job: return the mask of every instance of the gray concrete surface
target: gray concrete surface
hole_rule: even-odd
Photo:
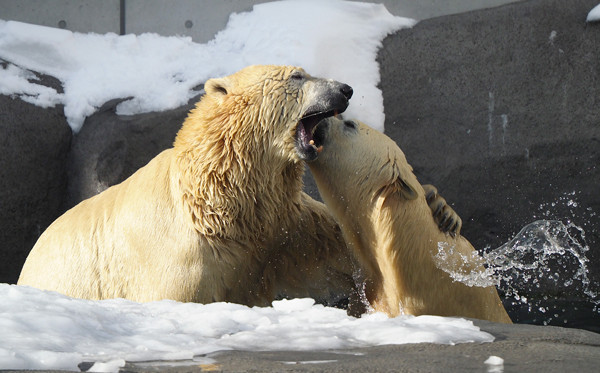
[[[126,32],[138,34],[146,32],[156,32],[162,35],[184,35],[191,36],[194,41],[203,43],[212,39],[216,33],[225,28],[230,14],[242,12],[251,10],[254,4],[266,2],[266,0],[203,0],[199,1],[191,0],[164,1],[160,0],[126,0]]]
[[[163,35],[186,35],[191,36],[195,42],[205,42],[211,40],[216,33],[225,27],[230,13],[234,12],[238,13],[251,10],[254,4],[269,2],[265,0],[179,0],[166,2],[162,0],[126,0],[126,29],[128,33],[158,32]],[[361,0],[366,2],[377,3],[383,3],[390,12],[395,15],[418,19],[425,19],[443,15],[459,13],[472,10],[492,7],[516,1],[517,0],[433,0],[425,1],[403,0]]]
[[[248,352],[240,351],[215,353],[208,356],[214,360],[213,364],[178,366],[170,366],[166,363],[156,364],[129,364],[123,371],[140,372],[158,371],[166,373],[213,371],[232,372],[424,372],[432,373],[467,372],[537,372],[552,373],[579,372],[577,373],[597,372],[600,365],[600,335],[582,330],[524,325],[506,325],[480,321],[475,321],[478,326],[495,336],[495,342],[479,344],[469,343],[454,345],[418,344],[392,345],[341,351],[283,352]],[[487,366],[484,362],[491,356],[498,356],[504,360],[503,367]]]
[[[254,4],[268,2],[264,0],[102,0],[0,0],[0,19],[8,19],[54,27],[66,28],[73,31],[102,33],[111,32],[119,34],[153,32],[163,35],[184,35],[191,36],[195,42],[208,42],[216,33],[224,28],[231,13],[249,11]],[[392,14],[421,20],[439,16],[492,7],[517,1],[518,0],[432,0],[424,1],[402,0],[362,0],[374,3],[383,3]]]
[[[52,27],[64,28],[72,31],[83,32],[107,33],[110,32],[120,34],[120,0],[54,0],[50,1],[44,0],[0,0],[0,19],[7,20],[12,20]]]
[[[362,372],[451,373],[455,372],[520,373],[563,373],[567,372],[588,373],[597,372],[600,365],[600,334],[580,330],[546,326],[518,325],[507,325],[475,320],[475,324],[495,337],[494,343],[468,343],[453,345],[445,345],[425,343],[419,344],[389,345],[348,350],[322,351],[268,351],[260,352],[238,351],[222,351],[198,357],[199,361],[169,361],[128,363],[119,372],[158,372],[162,373],[213,372]],[[491,356],[497,356],[504,360],[500,367],[483,364]],[[84,370],[89,369],[91,364],[86,363],[79,365]]]

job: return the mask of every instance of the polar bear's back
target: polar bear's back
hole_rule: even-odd
[[[157,278],[149,279],[148,268],[154,266],[173,267],[173,251],[178,249],[169,243],[170,237],[179,236],[183,241],[191,234],[186,234],[184,221],[175,208],[170,177],[172,148],[160,154],[122,183],[113,186],[95,196],[83,201],[58,218],[41,236],[30,253],[21,272],[18,284],[56,291],[74,297],[90,299],[103,299],[120,297],[142,301],[162,299],[165,292],[163,279]],[[155,245],[159,241],[164,241],[165,245]]]

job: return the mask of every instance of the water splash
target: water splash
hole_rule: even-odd
[[[465,254],[458,251],[455,246],[445,242],[438,242],[438,251],[434,257],[434,261],[437,267],[448,273],[455,282],[460,282],[470,287],[476,286],[481,287],[486,287],[499,284],[494,268],[489,266],[485,267],[485,259],[475,251]]]
[[[367,285],[367,281],[363,273],[362,269],[358,266],[353,273],[353,279],[358,291],[359,300],[365,307],[366,313],[370,313],[374,312],[374,309],[369,301],[366,293]]]
[[[600,313],[600,292],[597,285],[590,280],[586,254],[589,250],[585,240],[585,233],[582,228],[569,221],[565,223],[558,220],[538,220],[526,226],[510,241],[495,249],[488,249],[480,255],[476,253],[469,255],[460,254],[450,244],[443,242],[438,243],[438,252],[434,257],[438,267],[448,273],[455,281],[459,281],[469,286],[487,286],[494,285],[503,293],[506,300],[513,305],[525,305],[530,315],[543,314],[542,323],[547,324],[553,320],[563,318],[567,324],[567,318],[563,315],[568,307],[573,305],[577,302],[591,304],[595,314]]]
[[[590,250],[585,241],[585,233],[583,229],[571,222],[564,223],[557,220],[538,220],[526,226],[510,241],[494,250],[488,250],[484,255],[484,260],[489,267],[494,268],[495,275],[501,282],[501,286],[507,295],[517,298],[522,290],[550,290],[556,294],[585,294],[589,299],[599,303],[598,293],[589,279],[586,252]]]

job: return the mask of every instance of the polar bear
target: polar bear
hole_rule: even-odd
[[[321,151],[318,158],[309,163],[321,196],[339,223],[347,243],[352,249],[361,267],[366,272],[365,295],[375,311],[381,311],[393,316],[401,314],[421,315],[425,314],[469,317],[505,323],[511,322],[494,287],[470,287],[454,280],[436,265],[435,255],[440,244],[453,248],[453,253],[460,259],[461,255],[474,260],[464,263],[470,271],[482,271],[483,267],[477,259],[477,252],[466,239],[458,234],[453,236],[441,232],[432,216],[424,190],[417,180],[402,151],[392,139],[360,122],[335,118],[329,118],[318,125],[313,136]]]
[[[353,93],[351,87],[339,82],[313,77],[297,66],[249,66],[227,77],[207,80],[205,87],[206,93],[186,119],[176,137],[173,148],[165,150],[126,180],[79,204],[57,219],[41,236],[30,253],[21,272],[18,284],[57,291],[73,297],[92,299],[123,298],[139,301],[169,299],[204,303],[226,301],[251,305],[268,305],[277,297],[312,297],[320,301],[348,298],[354,287],[354,265],[335,221],[323,205],[302,192],[303,161],[314,159],[318,154],[315,146],[311,144],[313,127],[322,119],[345,110]]]
[[[208,80],[205,85],[206,94],[188,116],[177,135],[173,148],[164,151],[126,180],[79,204],[57,219],[41,236],[26,260],[17,284],[57,291],[77,298],[102,299],[119,297],[137,301],[169,299],[204,303],[222,301],[264,306],[281,297],[311,297],[324,304],[343,305],[350,300],[350,312],[356,316],[364,310],[354,282],[356,264],[344,241],[338,225],[326,207],[302,192],[303,161],[315,159],[319,150],[312,137],[313,128],[322,119],[346,110],[353,88],[343,83],[312,77],[300,68],[288,66],[251,66],[227,77]],[[446,211],[447,207],[441,198],[433,198],[432,209]],[[446,214],[438,214],[438,222],[451,221]],[[454,229],[442,224],[443,230]]]

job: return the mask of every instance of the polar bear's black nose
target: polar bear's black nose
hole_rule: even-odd
[[[346,84],[342,84],[340,88],[341,93],[348,99],[350,99],[351,98],[353,94],[353,88]]]

